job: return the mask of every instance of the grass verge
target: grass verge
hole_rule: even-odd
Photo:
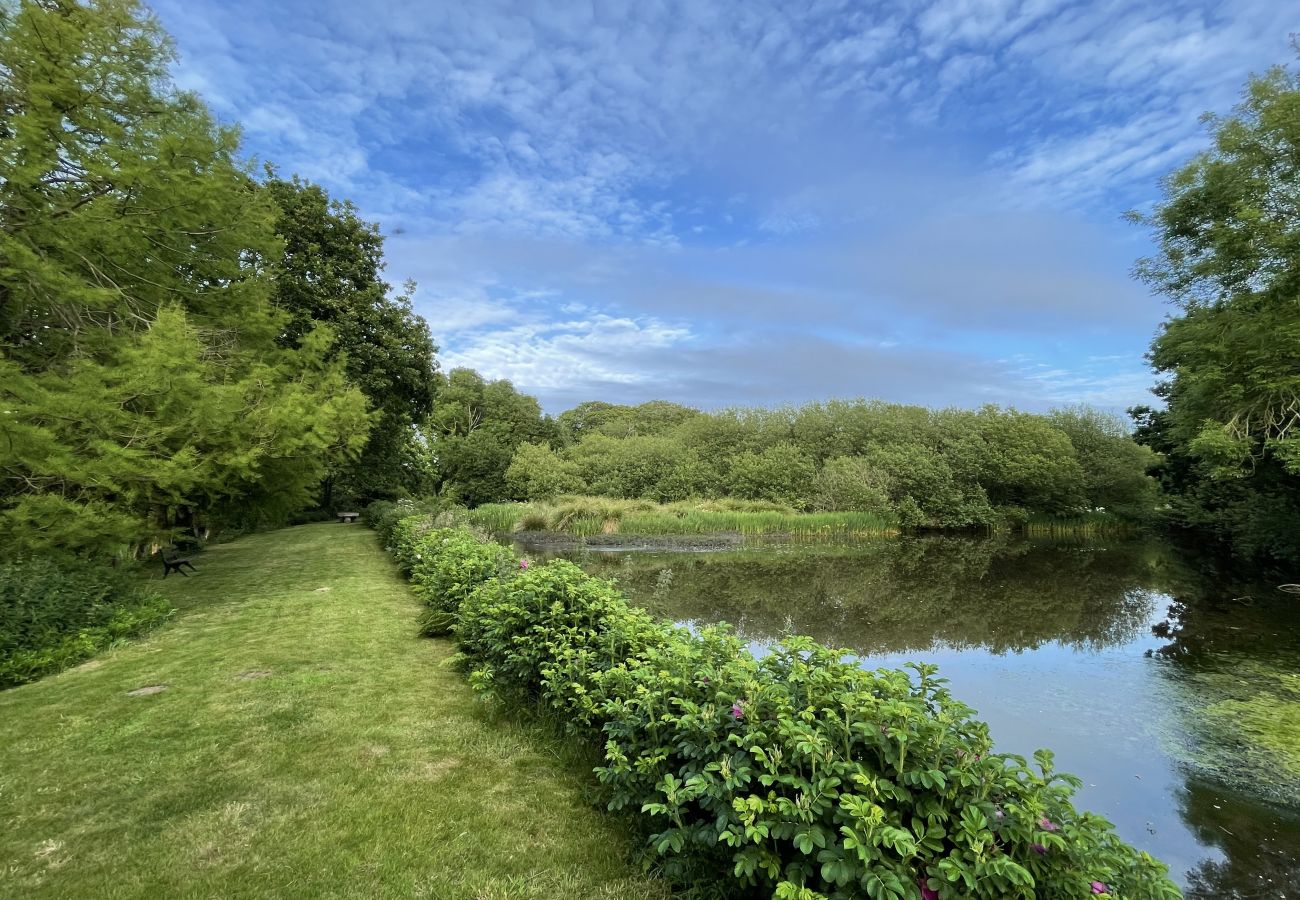
[[[369,529],[326,523],[249,536],[204,553],[197,576],[152,584],[179,608],[172,622],[149,636],[56,676],[0,695],[0,896],[128,898],[358,897],[511,898],[571,897],[664,898],[664,887],[627,866],[629,842],[614,823],[583,799],[584,772],[535,727],[491,716],[446,662],[451,644],[416,637],[419,606]]]

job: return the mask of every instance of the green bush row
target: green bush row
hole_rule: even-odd
[[[631,811],[647,829],[649,851],[666,877],[721,896],[813,898],[1172,898],[1180,896],[1161,863],[1121,842],[1108,822],[1071,805],[1079,779],[1053,771],[1051,753],[1039,751],[1032,766],[1021,757],[995,753],[986,726],[948,692],[933,666],[913,665],[914,672],[863,669],[844,653],[803,638],[790,638],[758,658],[725,626],[691,630],[663,623],[627,603],[615,586],[562,560],[530,568],[500,546],[485,547],[468,529],[440,529],[417,517],[398,522],[389,546],[427,592],[447,591],[435,601],[450,624],[473,685],[485,695],[541,704],[578,736],[606,748],[597,775],[608,791],[609,807]]]
[[[368,505],[362,513],[362,521],[377,531],[385,545],[391,551],[394,531],[401,520],[415,516],[431,517],[438,515],[442,505],[434,498],[420,500],[376,501]]]
[[[32,681],[83,660],[118,640],[148,630],[166,618],[173,609],[167,601],[130,583],[126,577],[106,568],[81,561],[50,558],[26,558],[0,562],[0,689]]]
[[[452,513],[441,510],[436,500],[377,501],[368,506],[362,519],[374,528],[414,585],[418,596],[425,602],[427,609],[421,620],[421,632],[428,636],[444,635],[452,631],[458,606],[464,598],[486,580],[508,574],[509,568],[519,563],[509,550],[466,528],[438,527],[450,524]]]

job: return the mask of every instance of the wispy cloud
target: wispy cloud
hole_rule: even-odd
[[[571,390],[576,386],[648,386],[657,374],[634,359],[661,350],[676,351],[691,341],[690,329],[649,318],[632,318],[597,315],[583,319],[514,323],[495,329],[472,329],[463,333],[457,349],[444,355],[444,363],[450,368],[463,366],[489,373],[491,377],[506,378],[547,394]]]
[[[1205,0],[941,0],[871,4],[823,0],[797,7],[777,2],[442,3],[392,6],[370,0],[255,4],[250,0],[157,0],[158,12],[179,41],[181,85],[201,92],[223,119],[242,121],[251,151],[351,199],[390,230],[390,275],[418,278],[417,306],[429,318],[448,364],[468,364],[560,403],[597,396],[663,396],[703,404],[862,393],[940,403],[1009,402],[1038,407],[1074,396],[1114,406],[1135,402],[1145,389],[1141,353],[1163,312],[1127,275],[1129,264],[1146,249],[1117,214],[1153,200],[1158,177],[1205,145],[1198,114],[1230,107],[1248,73],[1288,59],[1287,34],[1300,29],[1300,12],[1273,0],[1215,4]]]

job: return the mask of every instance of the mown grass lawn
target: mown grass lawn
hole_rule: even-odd
[[[10,897],[109,898],[257,897],[663,898],[666,890],[628,865],[628,838],[582,797],[589,777],[533,728],[495,717],[475,702],[461,676],[444,665],[451,644],[416,638],[417,603],[369,529],[328,523],[250,536],[205,551],[194,577],[155,582],[180,609],[162,629],[58,676],[0,694],[0,895]],[[166,690],[134,697],[128,692],[157,684]]]

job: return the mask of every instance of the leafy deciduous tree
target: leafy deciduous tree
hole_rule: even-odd
[[[1277,67],[1249,83],[1243,101],[1231,115],[1206,119],[1213,131],[1213,146],[1167,178],[1164,198],[1149,215],[1131,214],[1154,231],[1159,252],[1138,264],[1137,274],[1178,306],[1182,314],[1167,321],[1153,344],[1150,359],[1163,380],[1155,390],[1168,404],[1163,411],[1137,410],[1140,437],[1166,456],[1161,478],[1175,497],[1174,510],[1179,522],[1220,531],[1245,551],[1300,559],[1300,378],[1300,75]]]
[[[175,91],[166,77],[171,47],[154,20],[134,0],[28,0],[0,8],[0,428],[0,529],[8,545],[115,553],[165,534],[175,526],[274,516],[300,502],[334,457],[357,450],[369,424],[362,397],[322,355],[326,332],[308,334],[297,351],[275,346],[283,322],[269,303],[270,268],[280,254],[269,204],[237,157],[238,133],[216,125],[196,97]]]
[[[436,460],[439,488],[444,494],[471,505],[508,499],[511,493],[505,474],[516,451],[523,443],[547,443],[557,438],[554,422],[543,417],[536,399],[518,392],[508,380],[488,381],[471,369],[459,368],[449,372],[438,389],[438,402],[428,421],[431,448]]]
[[[409,282],[405,294],[393,296],[383,277],[383,239],[377,226],[362,220],[351,202],[331,200],[322,188],[296,178],[285,180],[272,177],[263,185],[277,206],[276,229],[285,246],[275,281],[274,304],[289,316],[279,341],[286,346],[296,346],[321,322],[330,325],[335,339],[329,353],[343,358],[349,378],[366,395],[376,416],[364,449],[356,459],[341,460],[324,482],[321,503],[329,508],[336,498],[361,502],[418,490],[421,477],[415,427],[431,413],[437,379],[436,351],[426,323],[411,310]]]

